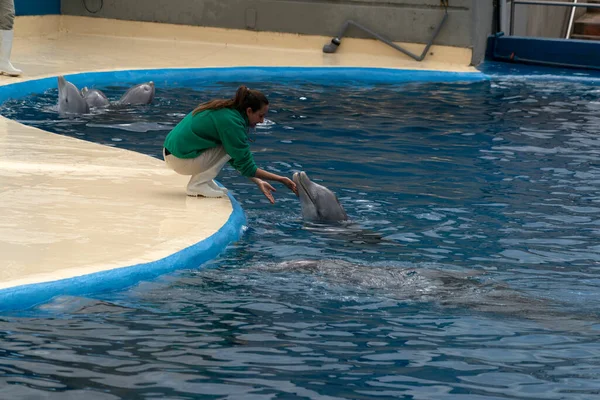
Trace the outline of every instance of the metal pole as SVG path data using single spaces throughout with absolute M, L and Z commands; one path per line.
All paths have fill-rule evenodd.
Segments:
M 511 3 L 510 26 L 509 36 L 513 36 L 514 32 L 514 24 L 515 8 L 517 3 L 513 1 Z
M 507 0 L 500 0 L 499 3 L 500 24 L 499 29 L 500 31 L 505 32 L 506 30 L 506 22 Z
M 577 4 L 566 2 L 556 2 L 544 1 L 522 0 L 513 0 L 513 3 L 519 4 L 532 5 L 545 5 L 552 6 L 575 7 L 598 8 L 600 8 L 600 4 L 590 3 L 581 3 Z
M 569 22 L 566 35 L 566 39 L 570 39 L 573 23 L 576 7 L 573 7 L 571 10 Z M 579 0 L 573 0 L 574 4 L 577 4 L 577 1 Z

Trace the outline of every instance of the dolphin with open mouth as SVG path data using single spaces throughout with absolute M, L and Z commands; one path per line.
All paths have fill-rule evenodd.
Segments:
M 293 180 L 297 187 L 300 201 L 303 219 L 310 221 L 323 222 L 335 222 L 348 220 L 348 216 L 339 201 L 336 195 L 329 189 L 312 181 L 304 171 L 293 173 Z

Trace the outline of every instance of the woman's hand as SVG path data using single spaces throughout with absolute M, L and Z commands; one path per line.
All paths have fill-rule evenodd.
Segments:
M 298 195 L 298 191 L 295 183 L 290 179 L 286 177 L 282 177 L 281 181 L 280 182 L 286 186 L 293 192 L 294 192 L 297 197 Z
M 275 192 L 276 190 L 274 187 L 267 182 L 259 179 L 255 179 L 255 182 L 261 191 L 269 201 L 272 204 L 276 203 L 275 202 L 272 192 Z
M 263 189 L 259 181 L 268 180 L 280 182 L 286 186 L 294 193 L 298 196 L 298 191 L 295 183 L 291 179 L 275 174 L 271 173 L 259 168 L 257 168 L 255 176 L 251 178 L 259 187 L 263 190 Z M 263 191 L 267 197 L 271 200 L 272 196 L 269 191 L 269 196 Z M 275 191 L 275 189 L 269 184 L 270 191 Z M 272 203 L 275 201 L 273 199 Z

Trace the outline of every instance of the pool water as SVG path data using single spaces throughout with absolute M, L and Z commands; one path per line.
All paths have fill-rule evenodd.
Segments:
M 519 79 L 512 77 L 480 82 L 359 84 L 336 81 L 327 83 L 254 81 L 251 86 L 265 92 L 272 103 L 266 122 L 250 134 L 257 165 L 287 177 L 300 170 L 337 193 L 352 222 L 350 226 L 323 226 L 303 223 L 298 198 L 277 183 L 276 203 L 271 206 L 254 185 L 227 166 L 217 179 L 230 189 L 247 214 L 248 226 L 243 238 L 210 263 L 137 285 L 129 290 L 86 298 L 62 297 L 25 312 L 0 318 L 0 385 L 5 398 L 94 399 L 342 399 L 450 399 L 600 399 L 600 245 L 600 88 L 586 81 Z M 158 87 L 154 104 L 106 110 L 75 118 L 62 118 L 56 114 L 56 90 L 1 105 L 3 115 L 46 130 L 160 157 L 165 134 L 188 112 L 205 99 L 232 96 L 238 84 L 187 82 L 185 87 Z M 118 98 L 127 87 L 101 87 L 110 98 Z

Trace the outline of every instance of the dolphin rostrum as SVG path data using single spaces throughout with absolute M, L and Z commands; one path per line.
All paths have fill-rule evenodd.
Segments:
M 310 221 L 327 222 L 335 222 L 348 220 L 348 216 L 339 201 L 337 197 L 332 191 L 325 187 L 316 183 L 312 182 L 305 172 L 301 171 L 293 174 L 293 180 L 297 187 L 300 201 L 303 219 Z
M 90 112 L 89 106 L 75 85 L 64 78 L 64 76 L 58 76 L 58 112 L 61 114 L 85 114 Z

